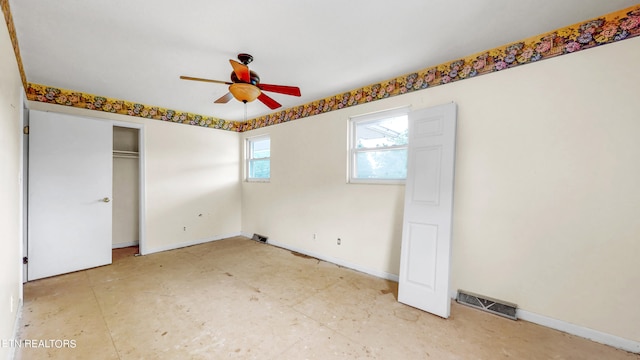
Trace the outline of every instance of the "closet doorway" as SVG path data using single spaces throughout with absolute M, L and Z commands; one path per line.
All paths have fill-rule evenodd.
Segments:
M 113 125 L 113 198 L 112 245 L 113 249 L 140 245 L 141 234 L 140 229 L 140 203 L 141 181 L 140 134 L 141 128 Z

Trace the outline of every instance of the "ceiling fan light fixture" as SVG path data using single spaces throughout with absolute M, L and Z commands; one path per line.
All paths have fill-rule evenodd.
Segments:
M 258 87 L 251 84 L 243 83 L 234 83 L 229 86 L 229 90 L 231 93 L 237 100 L 245 103 L 254 101 L 262 93 Z

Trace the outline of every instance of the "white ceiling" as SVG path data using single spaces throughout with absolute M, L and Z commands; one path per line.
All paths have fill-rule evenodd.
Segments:
M 300 86 L 302 98 L 267 92 L 285 108 L 303 104 L 520 40 L 634 5 L 637 0 L 375 0 L 327 0 L 323 1 L 271 0 L 222 1 L 218 0 L 107 0 L 9 0 L 26 75 L 29 82 L 230 120 L 244 120 L 244 105 L 234 100 L 225 105 L 212 102 L 227 92 L 226 85 L 179 80 L 179 76 L 184 75 L 228 81 L 231 69 L 228 59 L 235 59 L 238 53 L 245 52 L 255 56 L 250 68 L 259 74 L 262 83 Z M 257 101 L 247 105 L 247 117 L 251 118 L 273 112 Z

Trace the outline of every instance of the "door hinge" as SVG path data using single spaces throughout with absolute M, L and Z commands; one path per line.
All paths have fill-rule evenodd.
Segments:
M 29 133 L 29 126 L 24 126 L 23 130 L 23 134 L 28 135 Z
M 23 264 L 28 264 L 28 257 L 23 257 L 23 258 L 22 261 L 23 259 Z

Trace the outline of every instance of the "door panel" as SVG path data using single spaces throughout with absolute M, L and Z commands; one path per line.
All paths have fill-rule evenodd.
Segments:
M 407 279 L 412 285 L 424 287 L 424 290 L 432 292 L 435 290 L 436 278 L 435 267 L 430 265 L 436 263 L 437 245 L 437 235 L 438 227 L 435 225 L 411 223 L 409 225 L 408 245 L 409 249 L 408 253 L 409 259 Z
M 112 196 L 112 126 L 110 122 L 48 112 L 30 111 L 29 157 L 29 217 L 28 278 L 32 280 L 103 265 L 111 263 L 112 221 L 112 206 L 110 200 Z
M 409 144 L 407 178 L 406 183 L 398 301 L 410 305 L 446 318 L 450 312 L 449 278 L 452 218 L 456 116 L 456 105 L 452 103 L 427 109 L 415 111 L 409 114 Z
M 421 148 L 416 150 L 410 166 L 416 167 L 417 166 L 421 167 L 421 170 L 414 173 L 415 178 L 413 182 L 412 191 L 412 201 L 418 203 L 418 202 L 437 206 L 440 199 L 440 191 L 439 187 L 440 183 L 441 153 L 441 147 L 433 147 L 429 148 Z

